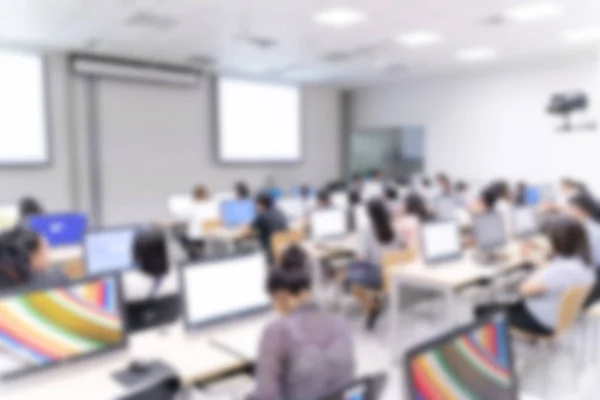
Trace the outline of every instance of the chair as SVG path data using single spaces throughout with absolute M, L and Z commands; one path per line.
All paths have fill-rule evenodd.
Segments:
M 295 244 L 300 244 L 304 239 L 305 234 L 301 231 L 295 230 L 288 230 L 274 233 L 271 237 L 271 247 L 273 255 L 276 265 L 280 265 L 281 258 L 287 248 Z
M 179 379 L 173 376 L 168 376 L 145 387 L 144 388 L 119 399 L 120 400 L 172 400 L 176 399 L 181 388 L 181 383 Z
M 382 394 L 387 382 L 387 375 L 384 373 L 363 377 L 358 379 L 341 389 L 339 389 L 332 393 L 320 399 L 321 400 L 351 400 L 355 399 L 366 400 L 378 400 L 382 398 Z
M 532 343 L 534 346 L 539 343 L 543 343 L 551 345 L 556 343 L 558 339 L 562 337 L 572 329 L 576 323 L 578 318 L 582 312 L 583 305 L 589 294 L 592 288 L 591 285 L 576 286 L 569 289 L 563 294 L 558 314 L 557 326 L 552 336 L 540 336 L 526 332 L 511 327 L 511 334 L 515 337 L 524 339 Z M 581 365 L 579 361 L 583 360 L 583 355 L 580 359 L 577 349 L 577 346 L 580 341 L 575 339 L 571 341 L 570 346 L 573 350 L 572 357 L 576 373 Z M 544 363 L 545 368 L 544 373 L 547 377 L 547 372 L 548 363 Z M 548 389 L 546 384 L 543 389 Z

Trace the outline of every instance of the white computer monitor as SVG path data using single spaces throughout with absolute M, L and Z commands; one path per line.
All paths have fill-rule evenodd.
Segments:
M 168 209 L 169 213 L 173 218 L 182 220 L 188 218 L 192 207 L 194 202 L 190 195 L 173 195 L 168 198 Z
M 513 232 L 515 236 L 520 238 L 533 235 L 539 232 L 539 224 L 538 220 L 537 215 L 534 209 L 530 207 L 522 207 L 516 208 L 513 212 Z
M 85 235 L 84 242 L 86 273 L 89 276 L 95 276 L 118 272 L 122 272 L 131 269 L 136 268 L 136 263 L 134 255 L 134 241 L 139 228 L 133 227 L 123 227 L 89 232 Z
M 382 183 L 377 181 L 366 181 L 363 186 L 362 194 L 362 198 L 363 202 L 373 199 L 378 198 L 382 198 L 384 193 L 384 187 Z
M 422 235 L 421 242 L 423 260 L 427 263 L 433 263 L 451 260 L 460 258 L 462 254 L 462 249 L 460 231 L 458 224 L 453 221 L 439 221 L 424 224 L 422 228 Z
M 349 206 L 349 194 L 344 191 L 336 191 L 331 194 L 331 202 L 334 207 L 342 209 L 347 209 Z
M 490 213 L 475 215 L 473 218 L 473 230 L 476 246 L 479 250 L 489 251 L 504 247 L 507 243 L 507 234 L 505 222 L 503 217 L 500 213 L 492 212 Z
M 364 229 L 368 227 L 370 222 L 367 212 L 367 209 L 365 205 L 357 205 L 353 207 L 353 212 L 354 230 L 360 230 Z
M 346 210 L 334 208 L 329 209 L 317 210 L 313 211 L 310 217 L 310 226 L 312 239 L 317 240 L 339 237 L 349 232 L 348 221 Z
M 196 329 L 242 316 L 248 315 L 268 309 L 270 300 L 265 289 L 265 285 L 268 271 L 268 264 L 264 252 L 255 252 L 248 254 L 236 255 L 225 258 L 213 260 L 204 260 L 183 266 L 181 270 L 183 294 L 183 303 L 186 326 L 189 330 Z
M 282 197 L 277 200 L 277 206 L 282 213 L 290 220 L 294 221 L 303 218 L 305 214 L 306 210 L 305 200 L 300 197 Z
M 4 204 L 0 206 L 0 232 L 11 229 L 17 225 L 19 221 L 20 217 L 19 207 L 15 204 Z

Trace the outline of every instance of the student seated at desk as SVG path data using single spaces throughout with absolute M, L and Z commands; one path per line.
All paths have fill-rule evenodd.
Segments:
M 292 270 L 277 269 L 271 272 L 267 284 L 267 289 L 271 297 L 273 307 L 281 316 L 264 329 L 260 346 L 260 353 L 256 368 L 257 389 L 250 399 L 257 400 L 317 400 L 350 383 L 355 378 L 355 368 L 352 333 L 346 322 L 340 317 L 320 309 L 311 297 L 309 275 L 296 269 Z
M 169 270 L 169 264 L 167 244 L 167 239 L 165 234 L 159 227 L 151 227 L 143 229 L 136 233 L 133 246 L 133 255 L 141 273 L 153 281 L 152 287 L 148 294 L 149 298 L 153 297 L 160 288 L 163 279 Z
M 598 213 L 598 205 L 592 197 L 585 193 L 581 192 L 573 197 L 569 201 L 569 213 L 583 224 L 586 231 L 593 269 L 596 275 L 595 283 L 594 287 L 585 304 L 587 308 L 600 299 L 600 223 L 595 217 Z
M 540 268 L 535 272 L 521 285 L 519 293 L 523 298 L 519 303 L 508 305 L 493 304 L 477 307 L 475 313 L 478 317 L 485 316 L 498 311 L 505 311 L 509 325 L 521 331 L 539 336 L 551 336 L 555 330 L 563 294 L 569 289 L 575 286 L 588 285 L 593 285 L 595 277 L 592 269 L 585 229 L 578 221 L 570 217 L 562 216 L 552 220 L 547 227 L 547 232 L 553 251 L 552 257 L 546 266 Z
M 30 217 L 41 215 L 45 213 L 44 208 L 40 202 L 36 199 L 28 196 L 21 199 L 19 203 L 19 210 L 21 221 L 26 221 Z
M 386 203 L 387 208 L 390 215 L 395 215 L 399 207 L 401 207 L 401 202 L 399 198 L 398 191 L 393 187 L 389 186 L 384 189 L 384 195 Z
M 401 236 L 406 249 L 416 254 L 419 254 L 420 244 L 421 224 L 431 219 L 431 215 L 428 211 L 423 197 L 416 193 L 412 193 L 407 196 L 405 200 L 404 205 L 400 211 L 394 217 L 394 225 L 395 229 Z
M 234 187 L 235 195 L 237 200 L 245 200 L 250 198 L 250 191 L 246 183 L 241 181 L 235 184 L 235 189 Z
M 332 207 L 332 203 L 329 192 L 326 190 L 322 190 L 318 192 L 316 200 L 315 209 L 317 210 L 330 208 Z
M 199 237 L 201 228 L 194 208 L 192 207 L 189 212 L 188 218 L 188 222 L 192 227 L 191 232 L 190 230 L 185 234 L 178 236 L 182 246 L 190 259 L 196 259 L 202 255 L 205 249 L 205 241 Z M 193 188 L 192 195 L 193 203 L 198 204 L 207 202 L 211 200 L 211 197 L 210 193 L 206 187 L 202 185 L 198 185 Z
M 249 235 L 252 231 L 257 234 L 262 247 L 266 251 L 270 261 L 272 262 L 271 237 L 274 233 L 285 231 L 288 229 L 288 222 L 285 216 L 280 210 L 275 207 L 273 198 L 267 192 L 259 195 L 256 201 L 257 209 L 257 215 L 250 227 L 245 229 L 241 235 L 245 236 Z
M 300 245 L 294 244 L 285 249 L 283 253 L 279 267 L 282 269 L 291 270 L 299 270 L 310 274 L 309 263 L 309 259 L 308 255 Z
M 61 271 L 51 266 L 49 256 L 49 249 L 44 239 L 33 231 L 22 227 L 19 227 L 0 236 L 0 289 L 16 288 L 22 286 L 34 288 L 42 288 L 64 284 L 68 282 L 67 276 Z
M 452 185 L 450 179 L 447 174 L 443 173 L 438 173 L 436 177 L 436 181 L 440 191 L 439 195 L 445 197 L 450 197 L 454 195 L 452 188 Z
M 455 190 L 454 188 L 455 196 L 456 200 L 457 198 L 457 203 L 459 207 L 471 210 L 473 207 L 475 200 L 469 189 L 469 186 L 463 181 L 458 181 L 455 185 Z
M 356 261 L 350 267 L 348 274 L 348 282 L 353 293 L 361 304 L 367 316 L 367 329 L 373 329 L 381 311 L 382 303 L 381 299 L 365 290 L 372 290 L 379 291 L 382 286 L 381 262 L 386 251 L 403 249 L 401 237 L 393 228 L 389 214 L 383 202 L 376 199 L 369 202 L 367 208 L 367 213 L 370 223 L 365 225 L 359 232 L 359 242 Z

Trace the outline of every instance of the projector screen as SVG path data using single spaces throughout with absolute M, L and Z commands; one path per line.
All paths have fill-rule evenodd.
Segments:
M 43 164 L 49 162 L 49 150 L 47 132 L 45 102 L 44 69 L 42 56 L 31 53 L 20 53 L 0 50 L 0 165 L 28 165 Z
M 220 161 L 226 163 L 290 163 L 299 162 L 302 158 L 301 121 L 301 99 L 299 87 L 276 84 L 221 78 L 218 82 L 218 113 L 219 129 L 218 152 Z

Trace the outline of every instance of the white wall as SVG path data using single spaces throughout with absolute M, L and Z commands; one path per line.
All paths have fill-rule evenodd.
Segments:
M 586 180 L 600 189 L 600 174 L 596 173 L 600 152 L 600 131 L 590 132 L 557 133 L 556 128 L 561 121 L 546 114 L 545 109 L 552 93 L 577 89 L 582 89 L 593 93 L 596 109 L 586 118 L 600 120 L 600 107 L 600 65 L 593 54 L 588 54 L 502 68 L 402 82 L 397 84 L 360 90 L 355 93 L 354 114 L 354 129 L 408 125 L 424 125 L 427 132 L 426 157 L 426 169 L 429 174 L 444 170 L 457 177 L 476 180 L 487 180 L 499 177 L 544 181 L 564 176 L 571 176 Z
M 47 62 L 49 113 L 49 126 L 51 138 L 51 164 L 39 167 L 0 167 L 0 203 L 17 201 L 21 196 L 28 195 L 41 199 L 48 208 L 63 210 L 71 207 L 70 182 L 69 178 L 70 168 L 70 161 L 68 147 L 69 136 L 68 105 L 67 98 L 68 76 L 64 57 L 55 56 L 48 58 Z

